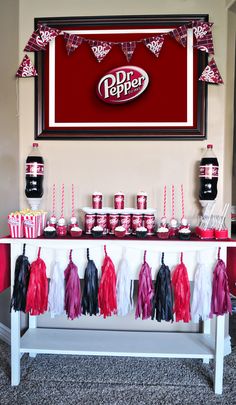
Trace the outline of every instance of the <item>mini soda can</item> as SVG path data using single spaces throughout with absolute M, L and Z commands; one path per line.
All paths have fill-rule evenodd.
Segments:
M 119 192 L 114 195 L 114 208 L 117 209 L 124 209 L 124 194 L 121 192 Z
M 92 196 L 92 208 L 95 209 L 102 209 L 102 197 L 103 197 L 102 193 L 98 192 L 94 192 Z
M 94 214 L 85 214 L 85 233 L 87 234 L 91 234 L 91 231 L 94 226 L 95 226 L 96 220 L 96 215 Z
M 137 228 L 142 226 L 143 224 L 143 215 L 141 214 L 133 214 L 132 217 L 131 224 L 132 222 L 131 228 L 132 226 L 132 233 L 135 234 Z
M 137 209 L 147 209 L 147 193 L 143 192 L 139 192 L 137 195 Z
M 143 226 L 147 229 L 147 235 L 153 235 L 155 232 L 155 216 L 152 214 L 145 214 L 144 217 L 144 222 Z
M 103 234 L 107 234 L 107 214 L 97 214 L 97 226 L 101 226 L 103 229 Z
M 121 226 L 123 226 L 126 230 L 126 234 L 130 234 L 131 232 L 131 214 L 121 214 L 120 216 L 120 220 Z
M 114 230 L 119 224 L 119 214 L 109 214 L 108 217 L 108 230 L 110 234 L 114 234 Z

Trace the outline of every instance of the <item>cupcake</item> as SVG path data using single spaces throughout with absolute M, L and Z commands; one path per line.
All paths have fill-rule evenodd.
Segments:
M 103 233 L 103 229 L 102 226 L 96 226 L 92 228 L 91 232 L 93 237 L 98 238 L 98 237 L 102 237 Z
M 56 230 L 54 226 L 48 225 L 49 226 L 45 227 L 43 233 L 45 238 L 54 238 L 56 235 Z
M 78 226 L 76 217 L 72 216 L 70 219 L 70 223 L 68 225 L 68 233 L 71 234 L 71 228 L 76 227 L 74 226 Z
M 121 238 L 125 236 L 126 234 L 126 230 L 124 226 L 119 226 L 115 228 L 114 233 L 116 237 Z
M 159 239 L 168 239 L 169 237 L 169 231 L 168 227 L 164 226 L 160 226 L 157 230 L 157 235 Z
M 82 234 L 82 229 L 77 225 L 72 225 L 74 226 L 70 228 L 70 232 L 69 232 L 72 238 L 73 237 L 80 237 Z
M 189 240 L 191 235 L 191 231 L 190 231 L 189 227 L 184 227 L 180 228 L 178 233 L 179 239 L 184 240 Z
M 147 234 L 147 228 L 140 226 L 142 227 L 137 227 L 136 230 L 136 236 L 139 238 L 145 238 Z

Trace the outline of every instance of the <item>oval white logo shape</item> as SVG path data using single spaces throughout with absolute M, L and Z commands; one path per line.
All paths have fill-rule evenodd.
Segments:
M 100 79 L 97 89 L 97 94 L 99 98 L 103 101 L 107 103 L 114 104 L 119 104 L 127 102 L 132 100 L 136 98 L 142 94 L 147 87 L 149 82 L 149 78 L 147 73 L 141 68 L 136 66 L 120 66 L 122 67 L 115 68 L 110 71 Z

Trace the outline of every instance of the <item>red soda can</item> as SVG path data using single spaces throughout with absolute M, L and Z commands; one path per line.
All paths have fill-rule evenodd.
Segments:
M 107 214 L 97 214 L 97 226 L 101 226 L 103 229 L 103 234 L 106 234 L 107 232 Z
M 119 224 L 119 214 L 109 214 L 108 217 L 108 230 L 110 234 L 114 234 L 114 230 Z
M 139 192 L 137 195 L 137 209 L 147 209 L 147 193 L 143 192 Z
M 131 232 L 131 214 L 121 214 L 120 217 L 120 222 L 122 226 L 126 229 L 126 234 L 130 234 Z
M 141 227 L 143 223 L 143 215 L 141 214 L 134 214 L 133 213 L 131 222 L 132 224 L 132 233 L 136 234 L 136 228 Z
M 92 196 L 92 208 L 95 209 L 102 209 L 102 197 L 103 197 L 102 193 L 98 192 L 94 192 Z
M 117 209 L 124 209 L 124 194 L 121 192 L 114 194 L 114 208 Z
M 155 218 L 154 214 L 145 214 L 144 217 L 144 225 L 143 225 L 147 230 L 147 235 L 153 235 L 155 232 Z
M 96 215 L 94 214 L 85 214 L 85 233 L 87 234 L 91 234 L 91 231 L 94 226 L 95 226 L 96 220 Z

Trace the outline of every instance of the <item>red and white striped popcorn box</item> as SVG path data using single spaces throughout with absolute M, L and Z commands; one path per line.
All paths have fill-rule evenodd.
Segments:
M 25 215 L 24 216 L 24 234 L 25 238 L 37 238 L 38 234 L 38 222 L 37 215 L 33 215 L 27 214 Z
M 23 229 L 23 216 L 19 213 L 12 213 L 8 215 L 8 224 L 10 232 L 10 236 L 13 238 L 21 238 L 24 236 Z

